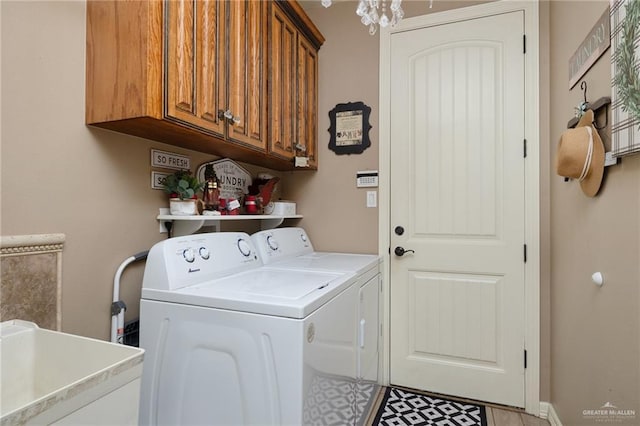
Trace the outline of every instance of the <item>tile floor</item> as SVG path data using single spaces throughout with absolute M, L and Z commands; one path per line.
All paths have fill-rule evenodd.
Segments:
M 550 426 L 550 421 L 527 414 L 520 410 L 509 407 L 505 407 L 494 405 L 485 405 L 487 420 L 487 426 Z M 384 386 L 378 394 L 377 399 L 373 405 L 373 408 L 366 423 L 367 426 L 377 426 L 373 422 L 375 415 L 384 395 Z M 463 399 L 446 397 L 449 399 L 465 401 Z M 414 390 L 408 389 L 407 390 L 419 393 Z M 468 401 L 474 403 L 478 403 L 475 401 Z M 427 391 L 423 393 L 429 394 Z

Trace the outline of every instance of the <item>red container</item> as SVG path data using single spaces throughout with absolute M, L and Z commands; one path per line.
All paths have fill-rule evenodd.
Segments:
M 257 214 L 258 210 L 256 202 L 256 197 L 253 195 L 247 195 L 245 198 L 245 210 L 247 214 Z

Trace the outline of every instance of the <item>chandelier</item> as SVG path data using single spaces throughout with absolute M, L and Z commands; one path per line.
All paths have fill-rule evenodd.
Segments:
M 391 0 L 387 9 L 388 0 L 360 0 L 356 10 L 356 14 L 361 17 L 361 23 L 369 28 L 369 34 L 374 35 L 377 31 L 378 25 L 383 28 L 388 26 L 395 27 L 401 21 L 404 16 L 404 12 L 401 6 L 402 0 Z M 332 0 L 321 0 L 322 5 L 326 8 L 332 5 Z M 433 0 L 430 0 L 430 7 L 431 9 Z

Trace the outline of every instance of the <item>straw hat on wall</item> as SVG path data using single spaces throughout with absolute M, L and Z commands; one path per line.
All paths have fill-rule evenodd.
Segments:
M 599 190 L 602 180 L 604 168 L 604 146 L 597 130 L 593 127 L 594 115 L 593 110 L 587 110 L 574 129 L 567 129 L 561 136 L 556 155 L 556 170 L 558 175 L 578 180 L 584 193 L 590 197 L 594 197 Z

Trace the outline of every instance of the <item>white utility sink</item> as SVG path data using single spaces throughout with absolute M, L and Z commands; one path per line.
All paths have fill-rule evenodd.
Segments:
M 38 328 L 34 323 L 17 320 L 0 323 L 0 421 L 1 425 L 43 424 L 110 425 L 136 425 L 138 420 L 138 408 L 143 355 L 144 351 L 140 349 Z

